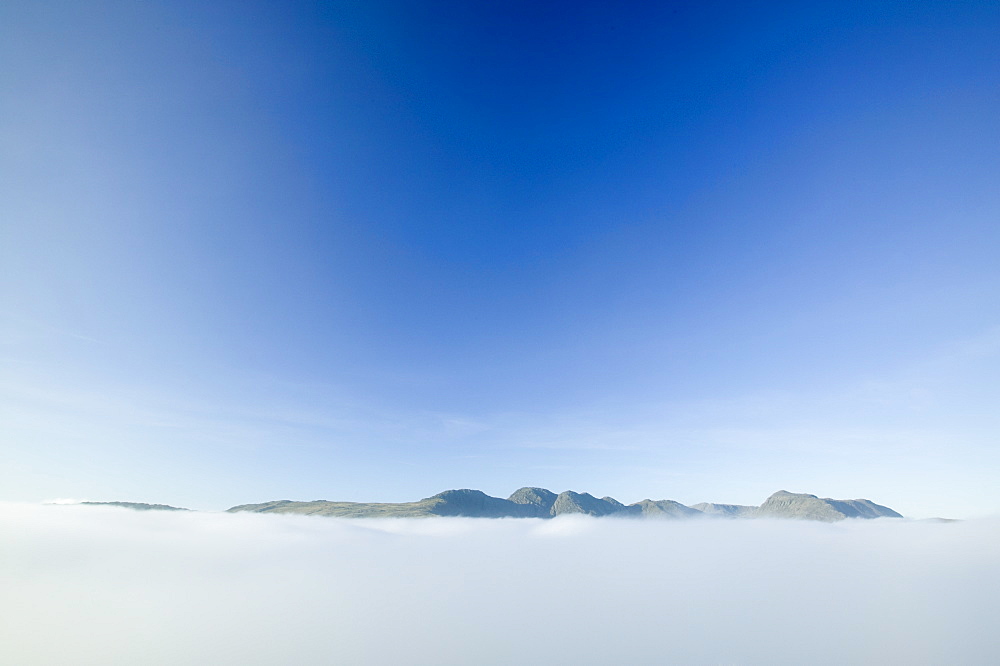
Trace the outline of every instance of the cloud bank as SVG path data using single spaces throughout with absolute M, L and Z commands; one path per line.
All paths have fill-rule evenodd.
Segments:
M 833 524 L 759 521 L 665 522 L 563 518 L 550 521 L 449 519 L 351 521 L 285 515 L 133 512 L 116 507 L 0 505 L 0 662 L 23 664 L 456 664 L 886 664 L 989 664 L 1000 654 L 1000 520 L 984 520 L 950 524 L 883 521 Z

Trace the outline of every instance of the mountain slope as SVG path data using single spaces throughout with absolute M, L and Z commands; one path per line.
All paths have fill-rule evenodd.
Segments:
M 582 514 L 596 516 L 603 516 L 620 513 L 625 509 L 624 505 L 610 497 L 599 499 L 587 493 L 578 493 L 571 491 L 564 491 L 557 496 L 550 511 L 553 516 L 569 514 Z
M 490 496 L 478 490 L 460 489 L 445 491 L 434 496 L 410 503 L 361 503 L 318 500 L 307 502 L 297 502 L 288 500 L 242 505 L 230 508 L 228 512 L 285 513 L 339 517 L 412 517 L 453 516 L 497 518 L 506 517 L 540 517 L 536 507 Z

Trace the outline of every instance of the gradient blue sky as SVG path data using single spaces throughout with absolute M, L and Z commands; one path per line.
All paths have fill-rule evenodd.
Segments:
M 870 497 L 909 515 L 969 516 L 1000 511 L 1000 8 L 998 2 L 676 3 L 164 2 L 12 2 L 0 8 L 0 500 L 133 499 L 212 509 L 275 498 L 407 501 L 459 486 L 505 496 L 521 485 L 584 490 L 629 502 L 643 498 L 758 503 L 778 488 L 842 497 Z

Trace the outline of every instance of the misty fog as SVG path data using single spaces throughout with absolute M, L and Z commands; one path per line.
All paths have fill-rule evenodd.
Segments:
M 500 520 L 472 519 L 352 520 L 281 515 L 149 512 L 103 507 L 2 504 L 0 508 L 0 661 L 6 664 L 550 664 L 997 664 L 1000 642 L 1000 520 L 936 523 L 883 520 L 832 524 L 755 520 L 645 521 L 579 518 Z

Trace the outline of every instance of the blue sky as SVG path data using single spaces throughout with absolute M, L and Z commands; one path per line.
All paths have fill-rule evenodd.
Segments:
M 457 486 L 505 495 L 521 485 L 583 490 L 632 502 L 644 497 L 758 503 L 778 488 L 881 501 L 908 515 L 972 515 L 1000 512 L 1000 409 L 1000 8 L 992 2 L 731 3 L 517 3 L 7 2 L 0 12 L 0 356 L 0 499 L 35 501 L 56 497 L 146 500 L 209 508 L 270 499 L 408 500 Z

